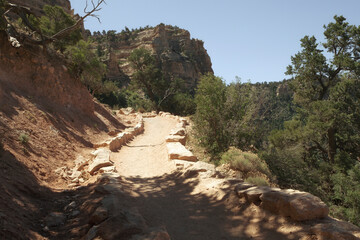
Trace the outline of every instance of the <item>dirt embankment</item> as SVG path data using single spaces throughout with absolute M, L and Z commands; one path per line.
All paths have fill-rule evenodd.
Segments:
M 92 97 L 80 83 L 69 74 L 63 62 L 55 56 L 44 55 L 42 50 L 28 47 L 18 48 L 11 47 L 5 36 L 0 34 L 0 183 L 0 239 L 41 239 L 43 234 L 41 229 L 43 217 L 57 205 L 58 201 L 67 196 L 60 189 L 67 188 L 68 183 L 55 174 L 54 170 L 62 166 L 72 165 L 76 155 L 90 150 L 95 142 L 108 137 L 107 132 L 116 129 L 124 129 L 124 125 L 100 105 L 93 101 Z

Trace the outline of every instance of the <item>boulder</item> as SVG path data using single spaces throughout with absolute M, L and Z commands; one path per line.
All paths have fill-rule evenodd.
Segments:
M 88 170 L 91 175 L 93 175 L 95 172 L 104 167 L 112 166 L 113 164 L 114 163 L 110 161 L 110 151 L 107 149 L 98 149 L 97 152 L 95 159 L 93 161 L 89 166 Z
M 169 135 L 169 136 L 165 138 L 166 142 L 179 142 L 183 145 L 185 146 L 186 142 L 186 136 L 174 135 Z
M 243 190 L 250 189 L 248 188 L 255 187 L 255 185 L 253 184 L 242 182 L 244 183 L 240 183 L 235 186 L 235 191 L 238 196 L 239 197 L 243 197 Z
M 139 234 L 143 233 L 147 226 L 146 226 L 144 218 L 140 215 L 136 209 L 122 209 L 122 210 L 115 212 L 107 219 L 99 224 L 90 229 L 85 239 L 93 239 L 96 237 L 100 237 L 100 239 L 130 239 L 130 236 Z
M 245 197 L 245 198 L 249 203 L 253 203 L 257 204 L 260 203 L 260 196 L 261 196 L 265 193 L 271 190 L 271 188 L 262 186 L 255 186 L 242 190 L 238 190 L 237 193 L 239 197 Z
M 320 223 L 315 225 L 316 226 L 311 227 L 310 232 L 316 235 L 317 239 L 322 240 L 338 240 L 342 239 L 351 240 L 356 240 L 360 239 L 360 229 L 349 223 L 335 220 L 336 219 L 332 219 L 324 223 Z
M 172 143 L 167 143 L 167 147 L 169 159 L 174 159 L 190 161 L 196 162 L 197 161 L 197 157 L 195 156 L 180 143 L 178 142 L 170 142 Z
M 327 217 L 329 210 L 326 204 L 317 197 L 311 194 L 306 192 L 302 192 L 290 189 L 285 190 L 273 189 L 263 193 L 260 197 L 261 203 L 261 207 L 274 213 L 291 217 L 293 220 L 300 221 L 310 220 Z
M 89 222 L 89 223 L 93 225 L 97 225 L 104 221 L 105 220 L 109 217 L 109 213 L 107 209 L 102 206 L 99 206 L 91 216 Z

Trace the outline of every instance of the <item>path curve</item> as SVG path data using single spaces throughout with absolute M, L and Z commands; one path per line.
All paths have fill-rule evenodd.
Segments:
M 256 206 L 240 199 L 231 190 L 231 185 L 225 191 L 231 194 L 222 199 L 217 198 L 218 190 L 212 186 L 218 181 L 222 179 L 215 179 L 188 178 L 180 171 L 175 171 L 175 164 L 168 160 L 165 139 L 178 122 L 174 119 L 158 116 L 154 118 L 145 118 L 145 131 L 131 142 L 121 148 L 118 152 L 112 153 L 111 159 L 115 161 L 115 165 L 120 175 L 124 178 L 121 184 L 131 205 L 137 208 L 150 227 L 164 227 L 173 240 L 215 240 L 250 239 L 262 240 L 299 239 L 306 240 L 311 239 L 306 236 L 308 231 L 306 227 L 288 222 L 286 218 L 270 214 Z
M 174 119 L 157 116 L 153 118 L 144 118 L 144 133 L 138 136 L 131 142 L 121 148 L 118 152 L 112 153 L 111 159 L 114 159 L 116 168 L 120 175 L 126 177 L 134 176 L 139 176 L 143 178 L 149 177 L 160 176 L 166 173 L 169 173 L 175 170 L 175 165 L 168 159 L 167 154 L 165 139 L 173 128 L 175 128 L 177 121 Z

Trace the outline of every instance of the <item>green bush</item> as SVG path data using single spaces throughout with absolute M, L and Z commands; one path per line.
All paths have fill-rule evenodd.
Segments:
M 237 149 L 233 147 L 231 147 L 228 151 L 223 154 L 221 159 L 221 163 L 229 163 L 231 168 L 239 171 L 243 173 L 243 176 L 248 177 L 251 173 L 253 174 L 260 173 L 266 176 L 270 179 L 272 178 L 271 175 L 270 171 L 266 163 L 255 154 L 250 152 L 244 152 L 239 149 Z
M 270 186 L 270 185 L 269 181 L 265 178 L 261 176 L 258 176 L 254 177 L 249 177 L 245 179 L 245 183 L 246 182 L 257 185 L 258 186 Z
M 200 144 L 211 154 L 213 159 L 217 159 L 221 153 L 227 150 L 229 141 L 224 116 L 224 106 L 226 98 L 226 85 L 221 78 L 209 73 L 201 77 L 195 97 L 196 111 L 194 118 L 194 128 Z
M 26 133 L 21 133 L 19 136 L 19 141 L 23 144 L 27 144 L 29 142 L 30 138 L 28 134 Z

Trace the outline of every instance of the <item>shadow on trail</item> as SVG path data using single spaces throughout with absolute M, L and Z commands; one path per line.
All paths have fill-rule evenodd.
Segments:
M 148 223 L 149 226 L 161 226 L 165 227 L 173 240 L 203 240 L 257 239 L 299 239 L 305 235 L 305 229 L 299 229 L 286 235 L 278 231 L 282 225 L 283 218 L 275 216 L 263 211 L 260 213 L 252 212 L 255 207 L 245 203 L 241 203 L 238 198 L 234 193 L 228 194 L 225 199 L 219 201 L 214 197 L 209 197 L 203 193 L 195 194 L 191 193 L 199 183 L 199 178 L 194 178 L 190 179 L 185 177 L 179 172 L 176 172 L 158 177 L 147 178 L 133 177 L 126 178 L 123 184 L 124 188 L 129 194 L 133 196 L 132 203 L 137 207 Z

